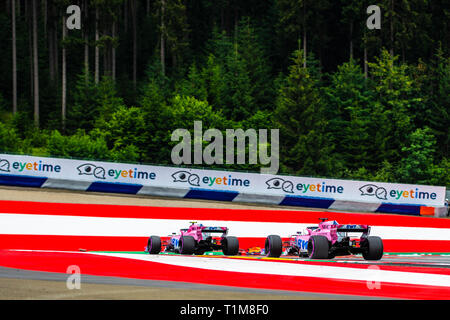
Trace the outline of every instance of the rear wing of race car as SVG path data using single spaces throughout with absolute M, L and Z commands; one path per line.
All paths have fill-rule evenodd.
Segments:
M 227 227 L 203 227 L 201 231 L 207 233 L 227 233 L 228 229 Z
M 343 225 L 338 225 L 337 228 L 337 232 L 356 232 L 369 233 L 370 231 L 370 227 L 367 225 L 350 225 L 347 224 Z

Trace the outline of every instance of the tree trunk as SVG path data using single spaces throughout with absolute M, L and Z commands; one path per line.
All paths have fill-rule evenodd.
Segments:
M 391 48 L 390 49 L 390 54 L 392 58 L 394 55 L 394 16 L 393 18 L 394 10 L 394 0 L 391 0 L 390 3 L 391 7 L 390 20 L 390 44 Z
M 52 25 L 51 23 L 49 26 L 48 34 L 48 38 L 47 40 L 48 44 L 49 64 L 49 73 L 50 79 L 53 83 L 55 80 L 55 71 L 54 67 L 55 65 L 54 58 L 55 60 L 54 54 L 54 50 L 53 46 L 54 42 L 53 38 L 54 36 Z
M 128 0 L 124 0 L 124 30 L 126 34 L 128 30 Z
M 239 21 L 238 14 L 238 10 L 239 9 L 235 8 L 234 13 L 234 36 L 235 50 L 237 51 L 237 46 L 238 28 L 238 19 Z M 236 53 L 237 56 L 237 52 Z
M 307 42 L 306 23 L 306 4 L 304 4 L 303 7 L 303 52 L 304 56 L 303 67 L 306 68 L 307 66 L 306 60 L 307 58 Z
M 12 0 L 11 7 L 12 29 L 12 72 L 13 72 L 12 76 L 13 98 L 13 102 L 12 100 L 13 108 L 13 114 L 16 114 L 17 110 L 17 66 L 16 45 L 16 6 L 16 1 Z
M 88 13 L 88 0 L 84 0 L 84 14 L 85 12 L 84 19 L 83 31 L 84 35 L 84 58 L 85 78 L 85 83 L 87 84 L 89 80 L 89 31 L 87 27 L 89 14 Z
M 99 82 L 99 46 L 98 48 L 99 34 L 98 24 L 99 16 L 99 11 L 98 7 L 96 7 L 95 20 L 95 42 L 96 40 L 95 47 L 95 73 L 94 78 L 95 84 L 98 84 Z
M 64 45 L 63 44 L 62 51 L 62 107 L 61 112 L 62 110 L 62 124 L 63 132 L 65 131 L 66 127 L 66 96 L 67 92 L 66 83 L 66 50 Z M 62 20 L 63 25 L 62 26 L 62 37 L 63 43 L 65 39 L 67 34 L 66 24 L 66 20 L 65 15 L 63 15 Z
M 25 4 L 25 15 L 27 20 L 28 32 L 28 43 L 29 61 L 30 83 L 30 101 L 33 101 L 34 91 L 34 86 L 33 65 L 33 48 L 32 19 L 32 8 L 30 8 L 30 2 L 26 1 Z
M 162 6 L 161 7 L 161 21 L 160 48 L 161 66 L 162 74 L 165 75 L 165 35 L 164 37 L 165 29 L 164 17 L 165 11 L 165 0 L 162 0 L 161 2 Z
M 34 78 L 34 120 L 35 124 L 39 129 L 39 76 L 38 53 L 38 47 L 37 16 L 37 0 L 33 0 L 33 56 Z
M 109 67 L 109 43 L 107 42 L 104 43 L 103 52 L 103 75 L 106 76 L 110 76 Z M 102 35 L 107 36 L 109 35 L 109 33 L 106 25 L 105 24 Z
M 135 90 L 137 86 L 137 23 L 136 18 L 137 20 L 136 5 L 136 0 L 131 0 L 132 28 L 133 28 L 132 33 L 133 31 L 133 84 Z
M 47 6 L 48 8 L 47 0 L 41 0 L 43 1 L 42 6 L 44 22 L 43 24 L 44 30 L 44 35 L 46 39 L 47 37 L 47 29 L 48 13 Z
M 115 82 L 116 76 L 116 49 L 114 43 L 112 44 L 111 53 L 111 60 L 112 67 L 111 65 L 112 73 L 112 78 Z M 114 19 L 112 26 L 112 38 L 115 39 L 116 35 L 116 22 Z
M 54 66 L 55 72 L 56 82 L 59 81 L 59 59 L 58 40 L 58 34 L 57 30 L 58 26 L 58 10 L 55 9 L 54 25 L 53 32 L 53 38 L 54 44 L 53 42 L 54 56 L 54 61 L 55 65 Z
M 49 50 L 51 50 L 51 53 L 49 53 L 50 72 L 51 72 L 50 76 L 54 84 L 58 84 L 59 74 L 59 64 L 58 35 L 57 31 L 59 27 L 59 17 L 58 19 L 59 14 L 58 10 L 52 1 L 50 3 L 49 12 L 51 16 L 49 20 L 49 29 L 48 31 L 49 35 L 48 39 L 49 43 Z
M 48 34 L 47 41 L 48 47 L 49 69 L 49 74 L 50 80 L 53 84 L 55 80 L 55 65 L 54 44 L 54 26 L 52 22 L 48 23 L 48 27 L 47 34 Z M 54 10 L 51 1 L 48 5 L 48 10 L 50 18 L 50 22 L 53 18 Z
M 364 49 L 364 78 L 367 79 L 368 77 L 368 60 L 367 62 L 368 57 L 367 48 L 367 44 L 365 44 Z
M 224 14 L 225 15 L 223 6 L 222 5 L 220 10 L 221 22 L 221 27 L 220 31 L 224 31 L 225 27 L 225 18 Z
M 405 58 L 406 60 L 405 53 L 405 47 L 403 43 L 401 44 L 402 58 L 402 63 L 405 64 Z
M 353 21 L 351 21 L 350 24 L 350 45 L 349 49 L 350 53 L 350 60 L 353 60 Z

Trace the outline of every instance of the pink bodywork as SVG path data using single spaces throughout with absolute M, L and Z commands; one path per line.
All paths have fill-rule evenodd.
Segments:
M 201 224 L 192 223 L 187 230 L 185 229 L 181 229 L 179 235 L 172 235 L 170 241 L 176 246 L 178 245 L 179 239 L 183 236 L 192 236 L 196 241 L 197 242 L 203 240 L 205 240 L 204 233 L 221 233 L 224 235 L 226 235 L 228 231 L 228 227 L 210 227 L 204 226 Z
M 308 228 L 306 230 L 307 234 L 300 234 L 292 235 L 289 240 L 289 246 L 298 247 L 300 251 L 306 251 L 308 242 L 311 236 L 317 235 L 324 236 L 329 240 L 332 246 L 338 240 L 340 231 L 338 231 L 339 228 L 347 230 L 342 232 L 348 232 L 354 229 L 355 231 L 360 230 L 364 230 L 362 236 L 367 236 L 370 229 L 368 225 L 357 225 L 339 224 L 335 221 L 324 221 L 319 223 L 319 225 L 317 229 L 312 230 Z

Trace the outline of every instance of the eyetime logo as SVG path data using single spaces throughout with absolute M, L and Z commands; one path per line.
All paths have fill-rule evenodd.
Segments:
M 177 182 L 186 183 L 186 182 L 192 186 L 197 186 L 198 188 L 202 184 L 210 187 L 216 185 L 226 186 L 245 187 L 250 187 L 250 180 L 246 179 L 235 178 L 230 174 L 227 176 L 216 177 L 212 176 L 203 176 L 201 179 L 199 175 L 185 171 L 178 171 L 172 174 L 173 182 Z
M 10 172 L 10 164 L 8 160 L 0 159 L 0 171 L 6 172 Z
M 308 192 L 321 193 L 343 193 L 345 187 L 341 186 L 329 185 L 324 182 L 320 183 L 314 184 L 297 183 L 296 185 L 291 181 L 282 179 L 277 177 L 278 178 L 273 178 L 266 181 L 267 189 L 280 189 L 287 193 L 292 193 L 299 192 L 300 194 L 304 194 Z
M 78 169 L 79 175 L 93 175 L 95 178 L 100 179 L 105 179 L 105 169 L 102 167 L 98 167 L 93 164 L 87 163 L 85 164 L 83 164 L 76 168 Z
M 199 186 L 200 180 L 199 176 L 196 174 L 192 174 L 187 171 L 179 171 L 172 174 L 173 180 L 174 178 L 173 182 L 188 182 L 190 185 L 195 186 Z
M 112 169 L 106 170 L 102 167 L 91 163 L 86 163 L 77 167 L 78 175 L 91 175 L 98 179 L 102 179 L 111 178 L 116 179 L 123 178 L 145 180 L 154 180 L 156 177 L 156 173 L 152 172 L 141 171 L 136 168 L 132 169 Z
M 11 164 L 8 160 L 4 159 L 0 159 L 0 171 L 7 172 L 11 172 L 11 168 L 19 172 L 52 172 L 61 173 L 61 165 L 55 165 L 46 163 L 41 160 L 36 161 L 32 162 L 20 162 L 16 161 Z
M 286 192 L 289 193 L 293 193 L 293 183 L 290 181 L 286 180 L 286 181 L 280 178 L 273 178 L 265 182 L 267 183 L 268 189 L 281 189 Z
M 385 188 L 372 184 L 367 184 L 359 188 L 361 192 L 361 196 L 374 196 L 381 200 L 388 200 L 387 198 L 388 196 L 393 199 L 397 200 L 404 199 L 424 199 L 424 200 L 428 199 L 435 200 L 437 197 L 436 193 L 432 192 L 420 191 L 417 187 L 413 190 L 414 189 L 404 190 L 399 190 L 393 189 L 388 192 Z
M 383 200 L 387 200 L 387 192 L 385 188 L 376 186 L 377 185 L 372 184 L 369 184 L 365 185 L 358 189 L 361 191 L 361 195 L 366 196 L 376 196 L 378 199 Z

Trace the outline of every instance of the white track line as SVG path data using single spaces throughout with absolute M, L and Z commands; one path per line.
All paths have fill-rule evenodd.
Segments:
M 83 236 L 112 236 L 135 237 L 146 237 L 152 235 L 166 236 L 174 232 L 178 232 L 180 228 L 186 228 L 189 224 L 189 220 L 155 219 L 127 218 L 93 217 L 46 215 L 26 214 L 0 214 L 0 234 L 56 235 Z M 243 222 L 235 221 L 203 220 L 198 222 L 211 226 L 228 226 L 230 235 L 241 237 L 265 237 L 271 234 L 277 234 L 283 237 L 287 237 L 313 224 L 266 222 Z M 371 235 L 377 235 L 383 239 L 434 240 L 450 240 L 450 229 L 435 228 L 396 227 L 380 226 L 372 226 Z

